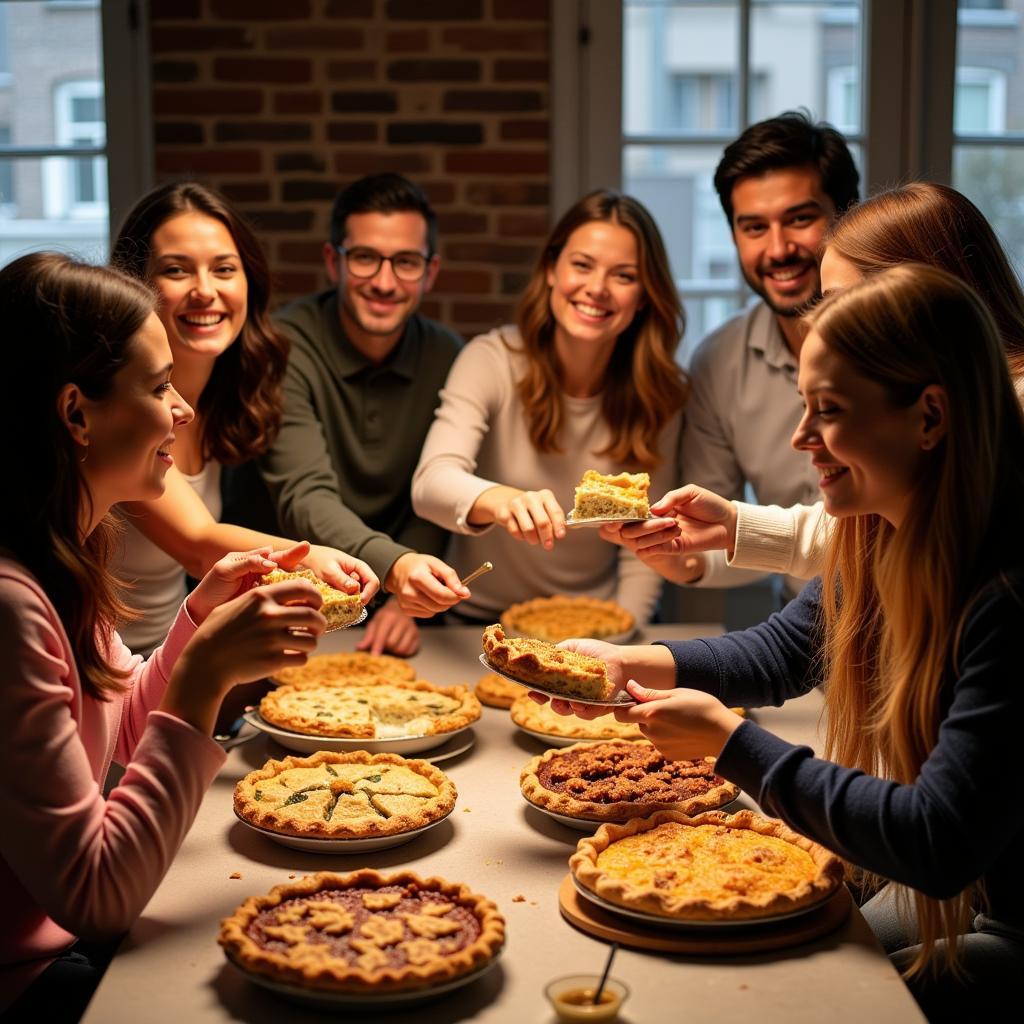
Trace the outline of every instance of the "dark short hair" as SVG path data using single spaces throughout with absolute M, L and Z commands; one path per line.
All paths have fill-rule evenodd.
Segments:
M 859 174 L 844 138 L 835 128 L 824 122 L 814 123 L 806 111 L 788 111 L 780 115 L 751 125 L 734 141 L 727 146 L 714 174 L 714 185 L 730 225 L 733 217 L 732 191 L 741 178 L 761 175 L 776 169 L 810 165 L 815 167 L 821 175 L 823 189 L 832 201 L 838 215 L 859 200 Z
M 341 245 L 344 239 L 347 219 L 351 214 L 374 213 L 415 212 L 421 214 L 426 222 L 428 251 L 432 256 L 437 250 L 437 217 L 426 196 L 422 190 L 403 176 L 396 173 L 383 173 L 366 176 L 350 184 L 337 195 L 332 209 L 330 224 L 330 242 L 336 247 Z

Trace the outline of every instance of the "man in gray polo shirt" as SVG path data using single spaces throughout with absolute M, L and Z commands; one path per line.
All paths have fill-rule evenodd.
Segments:
M 416 312 L 437 274 L 436 217 L 422 191 L 398 174 L 382 174 L 361 179 L 340 192 L 332 212 L 330 241 L 324 245 L 324 261 L 332 288 L 285 306 L 274 317 L 293 340 L 284 385 L 284 411 L 281 432 L 260 465 L 284 531 L 347 551 L 368 562 L 392 597 L 375 615 L 360 646 L 378 653 L 413 654 L 419 645 L 418 629 L 412 616 L 430 616 L 469 595 L 450 566 L 441 560 L 448 534 L 413 514 L 409 485 L 444 382 L 462 341 L 450 331 Z
M 760 504 L 813 503 L 819 499 L 817 476 L 805 453 L 794 451 L 789 443 L 803 410 L 797 387 L 798 356 L 806 331 L 800 316 L 820 295 L 819 261 L 822 237 L 833 220 L 858 200 L 859 176 L 843 137 L 827 124 L 814 124 L 802 113 L 790 112 L 752 126 L 726 148 L 713 180 L 732 232 L 743 279 L 761 299 L 710 334 L 697 349 L 691 365 L 692 388 L 682 446 L 682 464 L 685 481 L 709 489 L 729 499 L 742 499 L 748 482 Z M 674 561 L 672 580 L 712 587 L 738 586 L 762 575 L 729 568 L 721 551 Z

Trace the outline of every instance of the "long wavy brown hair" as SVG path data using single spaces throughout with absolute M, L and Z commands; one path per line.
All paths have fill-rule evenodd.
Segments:
M 201 433 L 203 459 L 233 465 L 266 452 L 280 428 L 282 404 L 281 386 L 287 362 L 289 344 L 286 337 L 274 327 L 268 316 L 271 282 L 265 255 L 251 227 L 221 194 L 196 182 L 161 185 L 142 198 L 128 214 L 119 231 L 112 250 L 111 262 L 116 268 L 148 282 L 152 235 L 170 218 L 186 213 L 200 213 L 223 223 L 237 247 L 248 284 L 247 318 L 236 341 L 217 358 L 211 375 L 198 400 L 196 411 Z
M 868 277 L 865 281 L 828 297 L 810 315 L 811 328 L 856 372 L 882 385 L 894 405 L 908 407 L 928 385 L 941 385 L 948 400 L 948 430 L 932 451 L 898 530 L 876 514 L 837 518 L 831 536 L 822 587 L 825 639 L 826 756 L 845 765 L 910 786 L 934 747 L 958 661 L 961 633 L 973 603 L 985 589 L 998 584 L 1003 567 L 1024 564 L 1019 518 L 1024 496 L 1024 424 L 993 317 L 975 292 L 951 273 L 921 264 L 907 264 Z M 973 905 L 984 897 L 978 882 L 952 898 L 939 900 L 903 886 L 895 887 L 902 907 L 915 906 L 922 951 L 907 973 L 943 966 L 958 972 L 956 936 L 968 930 Z M 944 957 L 933 956 L 940 938 L 947 938 Z M 883 880 L 866 874 L 867 885 L 878 886 Z
M 674 358 L 685 326 L 684 314 L 672 276 L 661 235 L 650 213 L 636 199 L 608 190 L 598 190 L 580 199 L 556 224 L 544 247 L 518 306 L 517 321 L 528 366 L 517 386 L 534 448 L 541 452 L 559 452 L 559 435 L 565 414 L 562 392 L 562 375 L 555 348 L 555 321 L 552 314 L 547 276 L 574 230 L 593 221 L 613 222 L 631 230 L 637 242 L 639 279 L 643 292 L 643 302 L 630 326 L 619 336 L 606 373 L 602 396 L 602 415 L 613 430 L 610 443 L 601 453 L 625 466 L 638 469 L 654 468 L 663 459 L 658 447 L 660 433 L 673 414 L 683 406 L 688 395 L 688 380 Z
M 5 368 L 11 383 L 0 406 L 0 433 L 8 439 L 4 470 L 15 483 L 0 502 L 0 545 L 35 576 L 52 602 L 67 632 L 84 692 L 100 700 L 123 689 L 127 674 L 109 665 L 104 642 L 119 621 L 132 615 L 118 597 L 117 583 L 107 568 L 116 526 L 109 515 L 83 539 L 81 524 L 92 517 L 91 499 L 80 469 L 78 450 L 58 414 L 58 392 L 72 382 L 90 399 L 101 400 L 110 394 L 115 374 L 130 360 L 134 337 L 156 306 L 156 296 L 141 282 L 109 269 L 84 264 L 60 254 L 43 252 L 23 256 L 0 271 L 0 299 L 9 344 L 5 348 Z
M 982 212 L 966 197 L 951 187 L 935 183 L 919 182 L 883 192 L 852 208 L 831 227 L 823 243 L 866 275 L 910 261 L 941 267 L 968 283 L 985 302 L 995 321 L 1014 379 L 1024 378 L 1024 291 L 998 239 Z

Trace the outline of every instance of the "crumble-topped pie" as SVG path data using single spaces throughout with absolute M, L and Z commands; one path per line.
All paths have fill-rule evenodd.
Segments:
M 230 959 L 243 969 L 277 981 L 322 991 L 372 994 L 429 988 L 471 973 L 485 966 L 502 950 L 506 923 L 493 902 L 458 883 L 450 883 L 439 877 L 422 878 L 406 870 L 388 876 L 367 868 L 347 874 L 323 872 L 275 887 L 267 895 L 252 897 L 222 922 L 218 941 Z
M 594 470 L 587 470 L 575 490 L 575 502 L 571 517 L 576 521 L 610 518 L 647 518 L 650 514 L 648 495 L 651 477 L 646 473 L 629 474 L 625 472 L 614 475 L 603 475 Z
M 260 585 L 267 585 L 289 580 L 302 579 L 312 583 L 322 597 L 321 612 L 327 621 L 327 630 L 343 628 L 356 622 L 364 612 L 360 593 L 347 594 L 331 586 L 307 569 L 288 571 L 278 569 L 261 576 Z
M 574 637 L 601 638 L 629 633 L 634 629 L 635 620 L 633 615 L 614 602 L 587 597 L 574 597 L 566 595 L 555 595 L 511 605 L 500 617 L 503 630 L 554 643 Z
M 668 761 L 647 741 L 612 741 L 597 743 L 583 743 L 546 752 L 532 759 L 524 768 L 520 777 L 521 791 L 529 802 L 550 811 L 572 817 L 606 821 L 621 821 L 649 815 L 657 810 L 673 810 L 688 814 L 719 808 L 734 799 L 739 792 L 736 786 L 715 774 L 713 757 L 690 761 Z
M 605 663 L 599 659 L 559 648 L 550 643 L 530 638 L 507 638 L 500 624 L 494 624 L 484 630 L 482 641 L 483 650 L 492 666 L 527 684 L 535 684 L 568 697 L 577 696 L 588 700 L 609 701 L 614 693 L 614 685 L 608 677 Z
M 479 679 L 474 688 L 474 692 L 482 704 L 502 709 L 507 709 L 511 707 L 514 701 L 521 697 L 530 700 L 526 695 L 526 687 L 513 682 L 493 673 L 488 673 Z
M 573 715 L 566 716 L 558 714 L 551 709 L 550 703 L 538 704 L 524 693 L 515 699 L 510 709 L 511 718 L 515 724 L 533 732 L 548 734 L 553 737 L 586 740 L 608 740 L 613 739 L 638 740 L 644 738 L 638 724 L 618 721 L 610 714 L 593 719 L 583 719 Z
M 375 677 L 395 681 L 410 681 L 416 679 L 416 671 L 410 663 L 402 659 L 386 655 L 375 655 L 363 652 L 312 655 L 304 665 L 285 668 L 277 671 L 271 678 L 279 684 L 298 686 L 302 685 L 357 681 L 364 677 Z
M 345 685 L 331 684 L 295 686 L 281 686 L 264 696 L 260 703 L 260 714 L 266 721 L 285 729 L 307 735 L 377 739 L 434 735 L 463 728 L 481 717 L 481 707 L 476 697 L 463 686 L 441 687 L 422 680 L 409 682 L 370 681 Z
M 746 810 L 730 815 L 714 810 L 691 816 L 665 811 L 621 825 L 603 824 L 594 836 L 581 840 L 569 863 L 577 883 L 609 902 L 631 909 L 682 920 L 750 920 L 784 914 L 819 902 L 836 890 L 843 878 L 842 862 L 833 853 L 788 828 L 784 823 Z
M 233 803 L 237 816 L 256 827 L 291 836 L 336 839 L 363 838 L 391 835 L 424 827 L 450 814 L 457 798 L 455 787 L 445 774 L 427 762 L 386 753 L 371 754 L 362 750 L 348 753 L 320 752 L 308 757 L 288 756 L 281 760 L 271 760 L 236 783 Z

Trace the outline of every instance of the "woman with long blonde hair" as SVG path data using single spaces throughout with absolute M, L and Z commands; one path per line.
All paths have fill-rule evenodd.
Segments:
M 614 677 L 640 702 L 615 717 L 638 723 L 647 737 L 672 759 L 718 753 L 717 771 L 753 795 L 763 808 L 839 854 L 869 887 L 889 883 L 867 913 L 931 1020 L 952 1012 L 976 1017 L 986 999 L 996 1003 L 1024 969 L 1024 894 L 1018 876 L 1024 857 L 1024 815 L 1008 794 L 1024 781 L 1016 734 L 1024 703 L 1019 677 L 1019 638 L 1024 630 L 1024 545 L 1019 524 L 1024 498 L 1024 424 L 993 319 L 974 291 L 943 270 L 913 264 L 890 269 L 827 298 L 810 317 L 812 329 L 802 351 L 799 381 L 807 409 L 792 441 L 819 469 L 826 510 L 835 518 L 824 576 L 766 624 L 724 637 L 641 648 L 577 641 L 577 647 L 605 658 Z M 825 761 L 732 714 L 726 705 L 775 705 L 824 683 L 827 725 Z
M 660 234 L 649 212 L 633 198 L 603 189 L 582 198 L 561 218 L 546 242 L 520 304 L 517 326 L 506 326 L 471 341 L 453 365 L 412 484 L 415 512 L 456 533 L 450 554 L 453 566 L 467 571 L 487 558 L 501 568 L 477 582 L 462 608 L 468 616 L 490 621 L 511 603 L 544 593 L 578 593 L 618 600 L 641 621 L 649 619 L 661 582 L 629 553 L 620 553 L 591 530 L 566 531 L 564 507 L 586 468 L 606 473 L 648 471 L 657 494 L 675 479 L 681 410 L 688 392 L 685 377 L 673 358 L 683 330 L 683 315 Z

